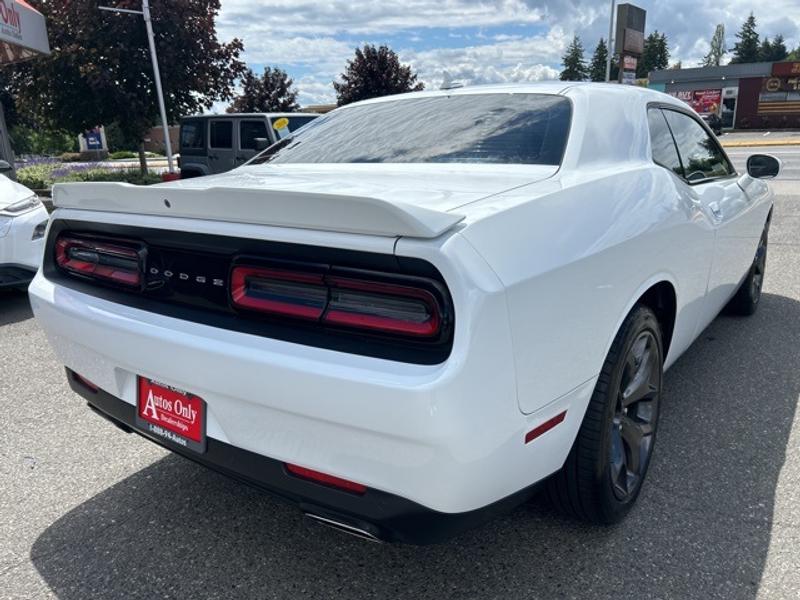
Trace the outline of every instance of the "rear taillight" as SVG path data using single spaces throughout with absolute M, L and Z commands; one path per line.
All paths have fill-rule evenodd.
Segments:
M 238 307 L 278 315 L 313 320 L 317 320 L 321 317 L 326 306 L 328 293 L 322 274 L 298 272 L 267 268 L 240 266 L 233 268 L 231 276 L 231 293 L 233 304 Z
M 101 239 L 60 236 L 55 243 L 55 256 L 57 265 L 62 269 L 71 273 L 132 288 L 141 287 L 143 280 L 143 251 L 139 247 L 107 242 Z
M 359 271 L 355 277 L 319 272 L 267 268 L 241 265 L 233 268 L 231 275 L 231 299 L 235 307 L 281 317 L 293 317 L 338 327 L 425 339 L 437 338 L 442 332 L 447 312 L 443 304 L 443 295 L 436 283 L 425 278 L 395 276 L 390 274 Z

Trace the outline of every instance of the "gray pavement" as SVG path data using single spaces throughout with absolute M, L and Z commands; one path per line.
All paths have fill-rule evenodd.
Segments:
M 800 192 L 795 169 L 774 186 L 779 195 L 771 238 L 763 304 L 753 318 L 719 317 L 668 373 L 656 455 L 638 506 L 623 523 L 611 528 L 590 527 L 558 515 L 542 498 L 440 546 L 416 547 L 368 544 L 304 520 L 297 510 L 164 451 L 134 435 L 126 435 L 89 412 L 80 398 L 71 393 L 23 294 L 0 293 L 0 598 L 60 598 L 66 600 L 101 598 L 573 598 L 800 598 L 800 421 L 796 409 L 800 388 Z M 739 164 L 745 156 L 731 153 Z

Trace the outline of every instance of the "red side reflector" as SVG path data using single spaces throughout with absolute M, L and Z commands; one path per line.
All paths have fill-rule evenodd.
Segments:
M 545 433 L 564 421 L 567 411 L 564 411 L 546 421 L 527 433 L 525 437 L 525 442 L 526 444 Z
M 321 484 L 358 494 L 364 494 L 367 490 L 366 486 L 330 475 L 289 463 L 285 463 L 287 470 L 295 476 Z
M 77 373 L 73 371 L 72 375 L 75 381 L 91 391 L 96 393 L 99 389 L 99 387 L 87 379 Z

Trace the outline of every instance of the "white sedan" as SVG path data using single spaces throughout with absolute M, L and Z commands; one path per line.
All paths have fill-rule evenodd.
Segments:
M 32 279 L 40 265 L 44 246 L 44 238 L 48 220 L 48 214 L 38 197 L 33 191 L 3 175 L 10 170 L 10 165 L 4 161 L 0 161 L 0 288 L 25 288 Z
M 44 263 L 29 290 L 34 311 L 68 373 L 69 383 L 96 411 L 126 431 L 133 431 L 184 456 L 288 499 L 318 521 L 367 538 L 422 543 L 440 540 L 527 499 L 543 484 L 562 509 L 591 523 L 615 523 L 631 509 L 644 483 L 656 436 L 664 373 L 723 308 L 746 315 L 757 309 L 764 272 L 773 196 L 763 179 L 776 176 L 780 163 L 766 154 L 750 157 L 747 173 L 738 173 L 708 128 L 686 105 L 664 94 L 629 86 L 552 83 L 425 92 L 365 101 L 332 111 L 229 173 L 145 188 L 110 183 L 58 185 Z

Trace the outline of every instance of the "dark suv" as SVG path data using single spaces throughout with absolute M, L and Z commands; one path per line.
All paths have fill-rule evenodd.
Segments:
M 235 114 L 190 116 L 182 118 L 180 134 L 180 164 L 182 178 L 188 178 L 224 172 L 243 164 L 261 150 L 320 116 L 314 113 L 239 113 Z

